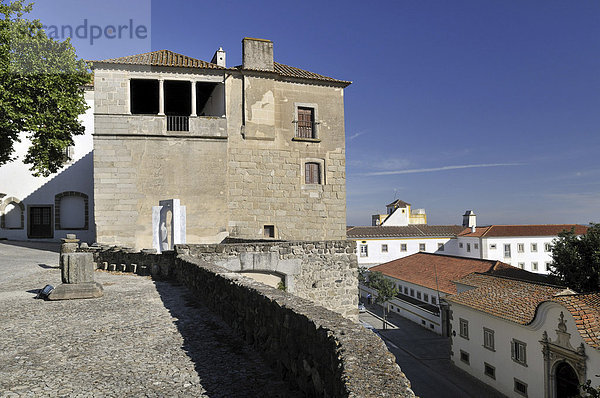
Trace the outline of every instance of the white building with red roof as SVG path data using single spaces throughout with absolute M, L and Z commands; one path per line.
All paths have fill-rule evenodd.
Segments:
M 450 305 L 452 336 L 452 359 L 455 365 L 509 397 L 546 397 L 553 398 L 573 396 L 579 393 L 579 386 L 589 379 L 596 388 L 600 383 L 600 294 L 577 294 L 561 287 L 489 274 L 475 273 L 466 276 L 456 281 L 457 294 L 447 298 Z
M 449 327 L 445 298 L 457 293 L 456 285 L 452 282 L 475 272 L 497 275 L 502 275 L 531 280 L 543 280 L 544 276 L 527 272 L 496 260 L 485 260 L 421 252 L 370 268 L 370 272 L 380 272 L 394 283 L 400 292 L 389 304 L 389 310 L 439 334 L 448 335 Z M 362 285 L 359 290 L 364 298 L 369 294 L 375 296 L 376 292 Z

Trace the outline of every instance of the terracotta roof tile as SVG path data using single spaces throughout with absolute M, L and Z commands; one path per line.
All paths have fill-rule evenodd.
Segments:
M 552 298 L 550 301 L 556 302 L 566 307 L 569 312 L 571 313 L 575 320 L 577 328 L 584 341 L 589 345 L 600 350 L 600 293 L 593 293 L 591 294 L 585 294 L 565 295 Z
M 494 225 L 483 227 L 477 227 L 475 232 L 473 234 L 468 228 L 459 236 L 484 237 L 501 237 L 524 236 L 556 236 L 561 232 L 567 230 L 575 229 L 575 233 L 579 235 L 587 232 L 588 227 L 582 225 L 572 224 L 550 224 L 546 225 Z
M 347 237 L 350 239 L 356 239 L 382 237 L 456 237 L 460 232 L 464 230 L 464 227 L 455 225 L 444 226 L 416 225 L 410 225 L 406 226 L 356 226 L 347 230 Z
M 466 291 L 448 298 L 448 301 L 460 304 L 519 324 L 526 325 L 533 321 L 538 305 L 566 289 L 561 287 L 506 278 L 490 275 L 475 273 L 466 276 L 455 282 L 475 287 L 475 289 Z
M 209 69 L 226 69 L 218 65 L 166 50 L 156 51 L 134 55 L 97 61 L 92 61 L 92 62 L 116 64 L 134 65 L 155 66 L 182 67 Z
M 348 84 L 348 85 L 352 83 L 349 81 L 340 80 L 298 68 L 286 65 L 274 61 L 274 71 L 282 76 L 299 78 L 332 82 Z
M 534 274 L 495 260 L 483 260 L 479 259 L 420 252 L 415 254 L 372 267 L 368 270 L 381 272 L 385 275 L 449 294 L 457 294 L 456 285 L 452 282 L 469 274 L 476 272 L 489 273 L 526 279 L 545 279 L 545 276 Z

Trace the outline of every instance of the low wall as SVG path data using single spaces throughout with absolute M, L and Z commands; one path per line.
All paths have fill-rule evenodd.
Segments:
M 283 378 L 309 396 L 340 397 L 414 397 L 408 380 L 395 362 L 395 358 L 376 335 L 341 315 L 300 297 L 265 285 L 186 253 L 184 248 L 178 248 L 179 253 L 169 252 L 159 255 L 147 252 L 135 252 L 113 248 L 90 248 L 82 251 L 92 251 L 99 267 L 176 279 L 186 286 L 212 310 L 219 315 L 249 344 L 255 347 Z
M 230 240 L 225 244 L 187 245 L 177 245 L 177 251 L 222 267 L 234 272 L 270 272 L 284 276 L 287 291 L 296 295 L 314 302 L 353 320 L 358 321 L 358 264 L 355 252 L 355 242 L 346 240 L 328 241 L 240 241 Z

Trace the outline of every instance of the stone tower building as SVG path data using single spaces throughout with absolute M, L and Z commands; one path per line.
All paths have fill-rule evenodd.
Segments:
M 273 61 L 273 43 L 268 40 L 246 38 L 242 40 L 243 62 L 241 66 L 226 67 L 224 50 L 219 49 L 210 63 L 165 50 L 94 62 L 95 83 L 94 184 L 95 218 L 98 242 L 143 248 L 152 247 L 152 208 L 161 200 L 176 198 L 187 208 L 187 243 L 219 243 L 224 237 L 328 240 L 345 238 L 345 144 L 343 94 L 350 82 L 334 79 Z

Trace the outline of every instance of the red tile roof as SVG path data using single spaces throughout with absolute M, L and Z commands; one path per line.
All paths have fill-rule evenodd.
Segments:
M 596 349 L 600 349 L 600 293 L 593 293 L 591 294 L 585 294 L 565 295 L 553 298 L 551 301 L 556 302 L 567 308 L 574 318 L 577 329 L 585 342 Z
M 134 65 L 176 67 L 181 67 L 207 69 L 217 69 L 224 70 L 228 69 L 221 66 L 167 50 L 161 50 L 146 53 L 90 62 L 99 64 L 106 63 L 111 64 Z M 340 80 L 298 68 L 274 62 L 274 72 L 280 76 L 322 81 L 336 83 L 341 83 L 346 86 L 352 83 L 349 81 Z M 241 70 L 241 65 L 230 69 Z
M 204 61 L 180 54 L 167 50 L 156 51 L 134 55 L 97 61 L 93 61 L 91 62 L 117 64 L 134 65 L 155 66 L 182 67 L 209 69 L 226 69 L 226 68 Z
M 372 238 L 381 237 L 456 237 L 465 227 L 454 225 L 445 226 L 441 225 L 437 226 L 423 225 L 410 225 L 406 226 L 357 226 L 347 229 L 347 238 L 352 239 Z
M 456 294 L 456 285 L 452 282 L 474 272 L 490 273 L 523 278 L 530 278 L 534 279 L 545 278 L 545 276 L 531 273 L 495 260 L 484 260 L 478 259 L 421 252 L 370 268 L 369 271 L 378 271 L 388 276 L 449 294 Z
M 544 301 L 565 290 L 561 287 L 489 275 L 477 273 L 465 276 L 455 282 L 475 287 L 475 289 L 466 291 L 448 298 L 448 301 L 464 305 L 469 307 L 522 325 L 529 324 L 534 318 L 537 306 Z
M 561 232 L 566 230 L 569 231 L 573 228 L 575 229 L 575 233 L 579 235 L 587 232 L 588 227 L 582 225 L 572 224 L 550 224 L 546 225 L 494 225 L 482 227 L 477 227 L 475 232 L 471 232 L 471 229 L 467 228 L 463 232 L 459 234 L 460 236 L 479 237 L 496 237 L 529 236 L 556 236 Z
M 600 349 L 600 293 L 582 294 L 568 294 L 573 292 L 561 287 L 500 277 L 494 275 L 470 274 L 456 282 L 476 287 L 475 288 L 447 298 L 452 303 L 457 303 L 503 319 L 523 325 L 529 324 L 534 320 L 537 309 L 544 301 L 554 302 L 564 306 L 575 319 L 575 325 L 585 342 L 596 349 Z

